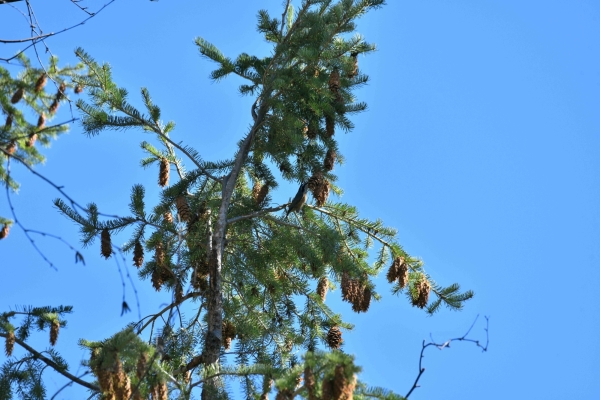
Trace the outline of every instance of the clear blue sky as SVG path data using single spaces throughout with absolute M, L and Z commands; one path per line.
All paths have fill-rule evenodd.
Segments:
M 338 299 L 340 293 L 330 293 L 327 301 L 357 327 L 344 335 L 346 348 L 364 368 L 362 380 L 405 394 L 415 378 L 422 339 L 443 340 L 464 334 L 477 314 L 490 315 L 490 346 L 487 354 L 464 342 L 443 351 L 429 350 L 424 361 L 426 371 L 412 399 L 599 399 L 600 305 L 597 294 L 600 283 L 600 174 L 600 2 L 589 0 L 389 1 L 387 6 L 360 21 L 358 30 L 380 48 L 375 54 L 360 58 L 360 68 L 373 79 L 358 95 L 369 104 L 369 111 L 355 118 L 356 131 L 339 138 L 346 165 L 335 168 L 345 193 L 342 200 L 357 206 L 366 217 L 377 218 L 398 229 L 400 241 L 408 252 L 424 259 L 427 271 L 442 284 L 458 283 L 477 294 L 459 314 L 443 309 L 432 318 L 409 306 L 404 297 L 393 297 L 384 278 L 376 282 L 384 300 L 371 306 L 369 313 L 357 315 Z M 166 118 L 176 121 L 175 138 L 196 147 L 206 159 L 228 158 L 250 122 L 249 99 L 239 97 L 235 77 L 214 85 L 207 79 L 213 65 L 200 57 L 192 39 L 201 35 L 231 57 L 243 52 L 265 56 L 269 49 L 255 30 L 256 13 L 261 6 L 280 16 L 281 1 L 159 2 L 119 0 L 83 26 L 47 41 L 63 62 L 74 62 L 73 49 L 79 45 L 98 60 L 112 63 L 115 81 L 129 89 L 133 103 L 139 104 L 139 87 L 147 87 Z M 76 312 L 60 335 L 57 349 L 66 352 L 74 370 L 85 351 L 73 348 L 79 338 L 103 339 L 137 318 L 137 310 L 120 318 L 121 283 L 115 262 L 100 260 L 98 244 L 83 251 L 88 265 L 74 264 L 74 254 L 59 242 L 37 236 L 36 241 L 58 268 L 58 273 L 47 266 L 15 226 L 7 240 L 0 241 L 0 310 L 17 305 L 73 304 Z M 38 170 L 61 185 L 81 203 L 96 202 L 104 213 L 125 215 L 131 185 L 145 183 L 151 196 L 158 193 L 156 168 L 141 170 L 139 142 L 151 138 L 139 132 L 107 132 L 90 140 L 74 125 L 69 134 L 56 141 L 47 152 L 48 162 Z M 77 228 L 57 213 L 50 201 L 59 194 L 23 169 L 13 168 L 23 189 L 13 198 L 21 221 L 28 227 L 56 234 L 77 245 Z M 84 17 L 66 0 L 49 3 L 31 0 L 43 28 L 52 32 Z M 27 36 L 25 19 L 7 5 L 0 6 L 0 38 Z M 144 316 L 169 299 L 162 293 L 157 296 L 147 282 L 139 282 L 131 266 Z M 66 382 L 59 376 L 49 379 L 49 395 Z M 470 335 L 485 340 L 482 317 Z M 293 195 L 294 188 L 283 185 L 278 196 L 284 200 Z M 5 194 L 1 194 L 0 214 L 9 215 Z M 60 398 L 80 398 L 79 391 L 62 391 Z M 36 335 L 33 342 L 43 347 L 48 338 Z M 55 121 L 70 118 L 64 106 Z M 126 298 L 134 306 L 135 300 L 129 283 Z M 86 1 L 93 11 L 105 2 Z

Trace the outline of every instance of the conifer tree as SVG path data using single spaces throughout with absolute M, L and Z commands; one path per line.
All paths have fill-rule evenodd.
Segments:
M 83 74 L 83 65 L 59 67 L 57 57 L 51 57 L 46 68 L 35 68 L 24 54 L 20 54 L 17 59 L 22 71 L 16 76 L 12 76 L 7 69 L 0 66 L 0 181 L 12 190 L 17 190 L 19 186 L 17 181 L 7 173 L 6 165 L 9 159 L 21 164 L 32 167 L 44 161 L 44 157 L 39 148 L 41 146 L 48 146 L 54 138 L 68 130 L 68 125 L 70 121 L 53 124 L 52 121 L 60 106 L 68 100 L 69 92 L 77 94 L 81 93 L 83 89 L 81 85 L 75 84 L 72 79 Z M 13 221 L 6 216 L 0 215 L 0 239 L 6 238 Z
M 75 52 L 90 74 L 73 78 L 76 85 L 86 86 L 89 101 L 78 100 L 85 132 L 92 136 L 107 130 L 138 129 L 152 134 L 155 143 L 141 143 L 148 155 L 141 164 L 156 167 L 162 196 L 149 208 L 143 185 L 135 185 L 131 192 L 130 215 L 111 219 L 102 216 L 93 202 L 83 214 L 59 199 L 54 202 L 64 215 L 79 224 L 84 245 L 95 245 L 104 257 L 112 258 L 114 237 L 125 230 L 132 233 L 122 250 L 129 251 L 141 278 L 157 289 L 172 292 L 172 304 L 101 342 L 80 341 L 90 354 L 87 364 L 96 381 L 84 381 L 70 374 L 57 353 L 32 359 L 31 366 L 8 362 L 0 373 L 0 399 L 9 399 L 16 388 L 30 394 L 31 398 L 45 398 L 40 370 L 46 364 L 105 399 L 228 398 L 226 379 L 240 379 L 247 399 L 267 399 L 274 390 L 278 399 L 402 399 L 399 395 L 361 383 L 353 357 L 343 352 L 343 337 L 353 327 L 326 305 L 327 296 L 340 295 L 357 312 L 368 312 L 371 301 L 380 299 L 372 278 L 386 272 L 393 294 L 405 294 L 409 303 L 433 315 L 442 305 L 458 310 L 474 293 L 460 291 L 459 285 L 441 286 L 425 271 L 422 261 L 408 254 L 396 240 L 396 232 L 381 221 L 362 218 L 354 206 L 333 201 L 332 195 L 339 192 L 333 170 L 344 159 L 336 137 L 354 128 L 350 116 L 365 110 L 367 105 L 357 100 L 354 91 L 369 81 L 356 61 L 376 48 L 356 32 L 356 21 L 365 13 L 383 6 L 384 0 L 303 0 L 296 10 L 288 0 L 281 18 L 272 18 L 264 9 L 258 12 L 258 30 L 272 45 L 271 54 L 265 57 L 243 54 L 232 60 L 205 39 L 195 39 L 200 53 L 218 66 L 210 76 L 216 82 L 231 74 L 241 78 L 240 93 L 253 97 L 251 128 L 241 136 L 236 152 L 227 160 L 208 161 L 176 135 L 174 122 L 165 122 L 146 88 L 140 90 L 145 109 L 140 111 L 128 102 L 128 91 L 113 82 L 109 64 L 99 64 L 81 48 Z M 70 308 L 26 309 L 0 315 L 0 335 L 6 339 L 6 354 L 10 354 L 15 343 L 24 347 L 31 328 L 47 329 L 53 345 Z M 271 197 L 283 180 L 308 189 L 310 195 L 282 205 L 271 205 Z M 184 309 L 191 311 L 192 319 L 170 318 Z

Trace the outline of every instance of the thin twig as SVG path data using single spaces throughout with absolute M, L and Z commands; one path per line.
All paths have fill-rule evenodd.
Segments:
M 463 336 L 456 338 L 450 339 L 443 343 L 435 343 L 432 339 L 432 342 L 426 343 L 423 339 L 422 348 L 420 353 L 419 364 L 419 371 L 414 383 L 408 393 L 404 396 L 407 400 L 412 393 L 415 389 L 419 387 L 418 383 L 425 370 L 422 364 L 424 356 L 424 352 L 427 347 L 434 346 L 441 350 L 445 348 L 449 348 L 451 342 L 456 341 L 465 341 L 474 343 L 478 347 L 482 348 L 482 352 L 486 352 L 488 348 L 489 342 L 489 317 L 485 316 L 486 322 L 485 333 L 486 331 L 486 342 L 485 346 L 480 344 L 479 340 L 472 339 L 468 339 L 467 336 L 470 332 L 478 319 L 479 315 L 478 314 L 473 323 L 468 330 Z

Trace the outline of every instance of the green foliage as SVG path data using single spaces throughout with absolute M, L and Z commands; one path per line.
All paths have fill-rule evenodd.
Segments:
M 352 131 L 351 115 L 366 110 L 366 105 L 355 98 L 355 90 L 368 82 L 368 77 L 356 70 L 355 59 L 376 49 L 355 32 L 357 18 L 384 3 L 378 0 L 304 0 L 296 10 L 289 3 L 280 21 L 263 10 L 258 14 L 258 30 L 274 47 L 267 58 L 245 54 L 229 59 L 204 38 L 195 39 L 201 54 L 218 65 L 210 77 L 217 81 L 233 73 L 244 80 L 239 92 L 257 97 L 252 108 L 254 123 L 231 160 L 207 162 L 192 148 L 170 138 L 176 124 L 162 122 L 160 110 L 145 87 L 140 91 L 145 110 L 139 110 L 128 102 L 128 91 L 113 82 L 109 64 L 100 65 L 81 48 L 75 52 L 90 74 L 73 78 L 76 84 L 86 86 L 89 97 L 76 103 L 83 116 L 82 127 L 90 137 L 108 129 L 123 130 L 136 128 L 151 134 L 154 140 L 141 142 L 148 155 L 140 164 L 147 168 L 164 158 L 174 165 L 178 176 L 162 192 L 159 199 L 146 199 L 143 185 L 133 185 L 129 216 L 103 218 L 93 202 L 81 213 L 58 198 L 54 203 L 63 214 L 79 225 L 83 246 L 91 246 L 102 232 L 130 234 L 123 251 L 142 248 L 153 253 L 139 270 L 140 278 L 150 280 L 155 289 L 173 292 L 173 303 L 103 342 L 80 342 L 91 351 L 90 367 L 99 379 L 120 364 L 134 386 L 139 383 L 144 394 L 168 380 L 172 398 L 188 398 L 200 387 L 210 387 L 225 396 L 223 377 L 240 379 L 249 400 L 269 391 L 271 379 L 281 395 L 308 398 L 310 389 L 319 396 L 334 386 L 355 392 L 355 398 L 399 399 L 403 398 L 381 388 L 370 388 L 355 377 L 359 370 L 352 357 L 340 351 L 324 352 L 318 349 L 331 344 L 327 333 L 334 328 L 349 331 L 353 327 L 327 306 L 317 289 L 317 282 L 326 277 L 331 291 L 339 290 L 356 312 L 366 312 L 372 299 L 380 299 L 373 279 L 393 260 L 402 258 L 408 270 L 408 282 L 392 284 L 392 293 L 406 292 L 410 303 L 433 313 L 443 304 L 457 311 L 474 293 L 461 291 L 457 283 L 443 288 L 425 273 L 422 261 L 408 254 L 396 240 L 396 231 L 378 220 L 365 219 L 354 206 L 327 200 L 329 190 L 340 193 L 325 157 L 334 149 L 338 163 L 342 160 L 335 130 Z M 314 196 L 300 212 L 286 216 L 284 206 L 269 207 L 269 197 L 257 202 L 257 192 L 263 185 L 274 191 L 282 179 L 297 183 L 308 182 Z M 152 358 L 148 372 L 141 379 L 132 372 L 142 353 Z M 207 362 L 208 348 L 214 338 L 221 343 L 220 362 Z M 314 388 L 297 384 L 307 368 L 314 374 Z M 222 317 L 224 328 L 210 329 L 211 311 Z M 0 376 L 0 385 L 17 382 L 9 370 Z M 138 337 L 149 333 L 151 346 Z M 0 329 L 10 330 L 7 317 Z M 43 316 L 30 317 L 34 321 L 46 321 Z M 428 303 L 430 290 L 437 298 Z M 24 340 L 30 322 L 20 335 Z M 191 312 L 193 317 L 187 320 L 183 312 Z M 216 236 L 219 228 L 223 227 L 223 236 Z
M 51 57 L 47 67 L 43 69 L 34 67 L 28 58 L 21 54 L 17 59 L 22 71 L 16 76 L 12 76 L 7 70 L 0 66 L 0 126 L 0 180 L 4 186 L 16 191 L 20 184 L 8 173 L 7 164 L 9 159 L 32 167 L 37 164 L 44 162 L 45 158 L 37 145 L 48 146 L 52 140 L 68 130 L 68 123 L 63 123 L 52 125 L 50 123 L 61 104 L 69 101 L 69 90 L 76 87 L 73 79 L 83 74 L 83 65 L 59 67 L 57 57 Z M 0 223 L 9 225 L 11 221 L 0 216 Z

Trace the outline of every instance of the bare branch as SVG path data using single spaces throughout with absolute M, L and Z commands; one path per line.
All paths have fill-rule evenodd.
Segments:
M 450 339 L 443 343 L 435 343 L 432 339 L 432 342 L 426 343 L 423 339 L 422 348 L 420 353 L 419 364 L 419 371 L 417 376 L 413 385 L 409 391 L 404 397 L 407 399 L 412 393 L 415 389 L 419 387 L 418 383 L 421 377 L 425 371 L 425 368 L 421 365 L 424 357 L 424 352 L 427 347 L 434 346 L 441 350 L 445 348 L 449 348 L 451 342 L 458 341 L 465 341 L 473 343 L 478 347 L 482 348 L 482 352 L 486 352 L 488 348 L 489 342 L 489 317 L 485 316 L 486 322 L 485 333 L 486 331 L 486 342 L 485 346 L 480 344 L 479 340 L 472 339 L 468 339 L 467 336 L 470 332 L 478 319 L 479 315 L 478 314 L 473 323 L 468 330 L 463 336 L 456 338 Z

